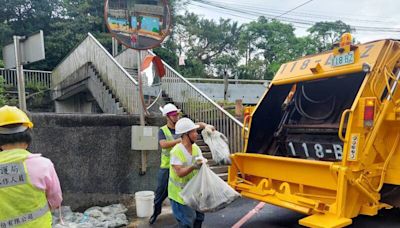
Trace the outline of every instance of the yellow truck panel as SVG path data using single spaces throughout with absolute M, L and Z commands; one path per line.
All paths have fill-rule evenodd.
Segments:
M 232 156 L 232 164 L 229 169 L 228 183 L 245 197 L 255 199 L 300 212 L 309 215 L 298 222 L 302 225 L 312 227 L 343 227 L 351 224 L 353 218 L 361 214 L 373 216 L 381 209 L 400 205 L 400 91 L 397 86 L 400 81 L 400 42 L 395 40 L 383 40 L 364 44 L 340 46 L 331 51 L 311 56 L 282 65 L 271 84 L 256 107 L 245 120 L 244 129 L 245 150 Z
M 287 83 L 290 81 L 294 82 L 297 81 L 301 81 L 318 78 L 320 77 L 333 76 L 343 73 L 361 71 L 363 63 L 367 63 L 373 66 L 377 60 L 380 53 L 385 42 L 386 41 L 379 41 L 360 45 L 355 51 L 355 62 L 350 66 L 332 67 L 331 62 L 334 55 L 332 51 L 320 54 L 302 58 L 302 59 L 286 63 L 281 66 L 274 78 L 272 83 L 277 84 Z M 312 73 L 311 69 L 316 68 L 318 63 L 321 68 L 320 73 Z

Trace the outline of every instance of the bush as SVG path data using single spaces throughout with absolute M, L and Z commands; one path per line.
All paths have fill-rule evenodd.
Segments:
M 2 76 L 0 74 L 0 107 L 5 105 L 6 103 L 5 91 L 4 86 L 4 80 Z

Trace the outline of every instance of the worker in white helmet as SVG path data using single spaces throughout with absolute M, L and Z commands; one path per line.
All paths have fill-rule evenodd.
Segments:
M 177 144 L 181 142 L 180 136 L 175 133 L 175 125 L 180 117 L 180 110 L 173 104 L 169 103 L 160 109 L 162 113 L 166 118 L 167 124 L 161 127 L 159 133 L 159 144 L 162 150 L 161 155 L 161 162 L 159 171 L 158 176 L 158 184 L 154 201 L 154 210 L 153 215 L 149 218 L 149 223 L 152 224 L 155 222 L 162 209 L 162 204 L 164 200 L 168 197 L 168 182 L 169 178 L 170 158 L 170 152 L 173 147 Z M 200 128 L 204 128 L 208 125 L 200 121 L 198 124 Z
M 198 132 L 197 131 L 200 125 L 196 125 L 193 121 L 188 118 L 181 118 L 176 124 L 176 134 L 181 134 L 182 141 L 175 146 L 171 151 L 170 167 L 168 189 L 168 196 L 171 202 L 171 206 L 175 217 L 179 224 L 179 227 L 197 228 L 201 227 L 202 223 L 204 220 L 204 214 L 193 209 L 187 206 L 180 195 L 180 193 L 185 186 L 198 172 L 198 170 L 202 164 L 206 163 L 207 161 L 202 155 L 202 153 L 199 147 L 195 142 L 198 136 Z

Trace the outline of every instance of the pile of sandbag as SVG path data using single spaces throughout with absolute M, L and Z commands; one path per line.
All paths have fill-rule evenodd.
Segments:
M 88 209 L 83 213 L 77 212 L 73 212 L 69 206 L 65 206 L 61 207 L 61 219 L 60 216 L 60 211 L 56 210 L 53 214 L 53 228 L 80 228 L 103 227 L 120 227 L 128 225 L 128 220 L 125 214 L 127 212 L 127 208 L 121 204 L 115 204 L 110 206 L 102 207 L 92 207 Z

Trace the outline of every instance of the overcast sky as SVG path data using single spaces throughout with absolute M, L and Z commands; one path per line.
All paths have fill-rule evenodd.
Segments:
M 306 29 L 311 26 L 308 24 L 320 21 L 330 21 L 341 20 L 346 23 L 356 27 L 355 38 L 362 42 L 385 38 L 389 38 L 400 39 L 400 0 L 313 0 L 299 8 L 280 17 L 283 20 L 300 22 L 300 24 L 294 24 L 296 29 L 296 35 L 301 36 L 307 34 Z M 226 18 L 230 18 L 241 23 L 246 23 L 256 19 L 258 15 L 265 15 L 268 17 L 276 17 L 310 0 L 253 0 L 249 1 L 237 0 L 204 0 L 210 2 L 210 4 L 203 4 L 193 0 L 185 9 L 211 19 Z M 227 8 L 222 10 L 221 6 Z

